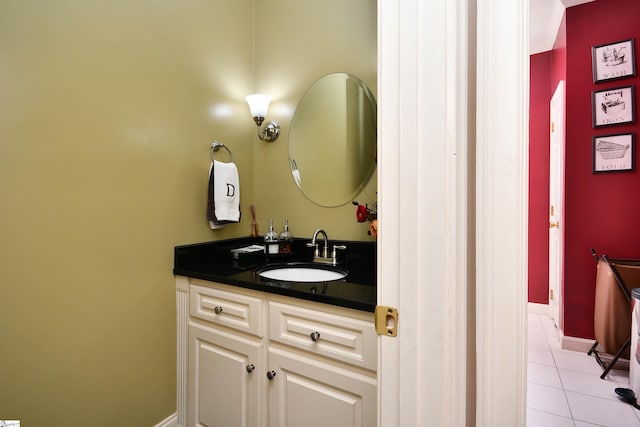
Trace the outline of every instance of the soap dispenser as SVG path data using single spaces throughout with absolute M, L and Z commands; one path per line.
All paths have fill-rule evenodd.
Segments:
M 293 237 L 289 230 L 288 225 L 288 218 L 285 218 L 284 227 L 283 231 L 281 232 L 279 237 L 280 241 L 279 244 L 279 254 L 292 254 L 292 243 Z
M 265 239 L 265 254 L 278 254 L 279 249 L 278 238 L 278 234 L 274 230 L 273 223 L 273 219 L 270 219 L 269 230 L 265 236 L 264 241 Z

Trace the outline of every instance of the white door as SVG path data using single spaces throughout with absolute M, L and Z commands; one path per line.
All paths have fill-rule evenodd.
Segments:
M 464 0 L 378 0 L 379 47 L 378 164 L 379 218 L 383 228 L 378 237 L 378 304 L 398 308 L 397 337 L 379 337 L 379 426 L 524 426 L 526 422 L 526 266 L 528 91 L 528 1 L 498 0 L 471 2 Z M 509 345 L 502 345 L 509 336 Z
M 565 81 L 560 81 L 550 102 L 550 180 L 549 213 L 549 306 L 550 314 L 558 329 L 562 331 L 562 270 L 563 248 L 562 230 L 563 224 L 564 153 L 565 147 Z

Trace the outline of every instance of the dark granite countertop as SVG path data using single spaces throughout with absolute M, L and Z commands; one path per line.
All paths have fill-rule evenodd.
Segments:
M 277 281 L 260 277 L 256 272 L 259 268 L 276 263 L 311 262 L 313 258 L 313 250 L 305 245 L 312 239 L 295 238 L 292 245 L 292 254 L 265 257 L 262 253 L 245 256 L 238 260 L 234 259 L 230 250 L 256 244 L 263 244 L 262 239 L 249 237 L 179 246 L 175 247 L 173 274 L 210 281 L 318 302 L 372 312 L 376 309 L 376 242 L 367 242 L 330 240 L 330 248 L 335 244 L 346 245 L 348 249 L 339 252 L 339 267 L 348 271 L 348 275 L 344 279 L 326 282 L 299 282 Z

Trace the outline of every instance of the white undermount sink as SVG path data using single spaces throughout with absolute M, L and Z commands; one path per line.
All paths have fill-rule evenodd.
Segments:
M 348 272 L 344 270 L 329 265 L 291 264 L 284 264 L 264 267 L 256 272 L 263 278 L 277 281 L 300 282 L 324 282 L 340 280 L 347 276 Z

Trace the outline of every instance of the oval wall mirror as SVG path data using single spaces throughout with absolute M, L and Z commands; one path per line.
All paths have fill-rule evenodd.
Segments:
M 309 200 L 323 207 L 337 207 L 351 202 L 367 183 L 376 168 L 377 110 L 375 98 L 364 82 L 352 75 L 345 73 L 333 73 L 323 77 L 311 85 L 303 95 L 296 108 L 292 121 L 289 134 L 289 159 L 294 180 L 301 191 Z

